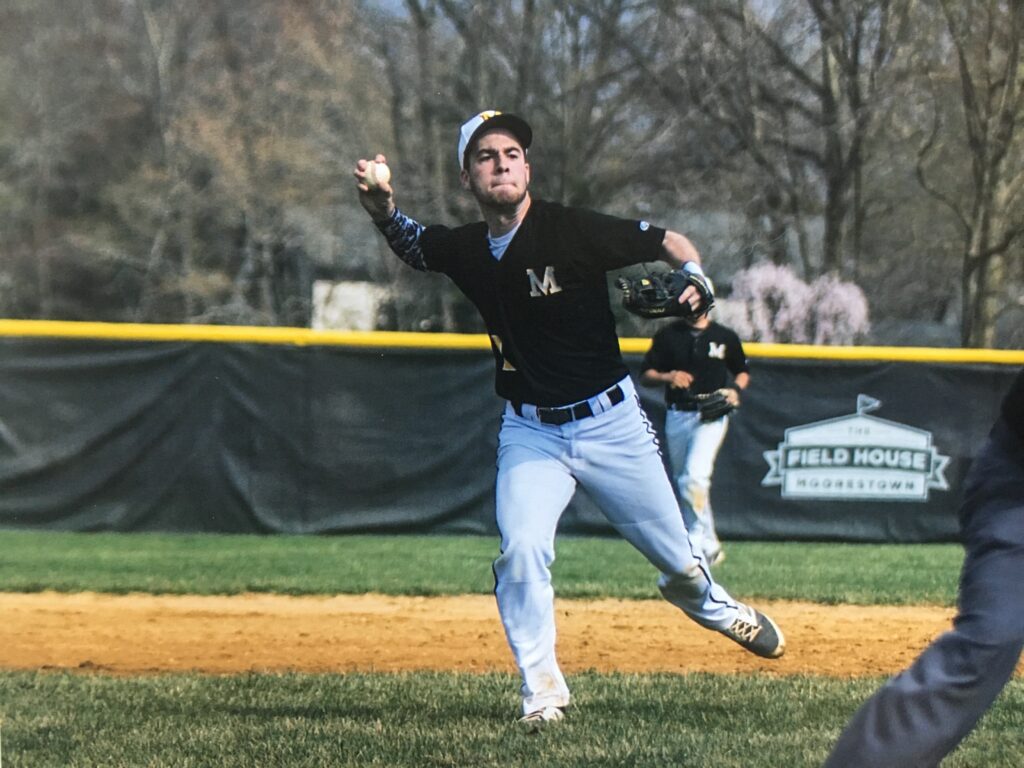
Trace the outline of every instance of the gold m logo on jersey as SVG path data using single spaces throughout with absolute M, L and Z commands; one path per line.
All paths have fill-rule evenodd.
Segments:
M 545 269 L 543 280 L 539 280 L 532 269 L 526 270 L 530 283 L 530 297 L 537 297 L 555 294 L 562 291 L 562 289 L 555 280 L 554 267 L 548 265 Z

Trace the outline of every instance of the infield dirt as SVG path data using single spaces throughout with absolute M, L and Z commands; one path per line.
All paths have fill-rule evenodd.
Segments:
M 125 675 L 180 671 L 220 674 L 274 671 L 318 672 L 433 670 L 477 672 L 515 671 L 492 596 L 415 598 L 374 595 L 305 597 L 271 595 L 215 596 L 167 596 L 45 593 L 0 593 L 0 667 L 11 669 L 61 669 L 102 671 Z M 889 675 L 905 667 L 930 640 L 951 626 L 952 608 L 832 606 L 791 602 L 757 603 L 781 625 L 787 638 L 787 656 L 774 662 L 755 658 L 716 633 L 702 629 L 664 601 L 561 600 L 556 603 L 560 660 L 565 671 L 684 672 L 810 674 L 844 677 Z

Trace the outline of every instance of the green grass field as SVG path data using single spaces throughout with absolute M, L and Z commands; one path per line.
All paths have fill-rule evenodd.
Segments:
M 488 594 L 493 590 L 492 561 L 499 554 L 496 537 L 389 536 L 341 536 L 337 537 L 49 533 L 0 531 L 0 591 L 97 591 L 118 593 L 229 594 L 259 592 L 290 594 L 378 593 L 404 595 Z M 961 547 L 950 544 L 905 546 L 879 545 L 733 542 L 727 546 L 728 558 L 714 573 L 735 595 L 750 598 L 803 600 L 822 603 L 952 605 L 962 556 Z M 618 539 L 560 537 L 554 571 L 557 592 L 561 597 L 659 599 L 652 567 L 630 546 Z
M 538 737 L 524 736 L 511 725 L 517 709 L 516 680 L 507 675 L 424 674 L 272 675 L 213 676 L 169 674 L 129 678 L 41 671 L 0 673 L 0 735 L 3 766 L 562 766 L 818 766 L 848 715 L 881 682 L 875 679 L 783 678 L 713 675 L 572 675 L 575 708 L 563 726 Z M 423 595 L 491 592 L 490 562 L 498 551 L 495 539 L 468 537 L 277 537 L 0 533 L 0 591 L 38 590 L 226 594 L 251 591 L 309 594 L 374 592 Z M 717 575 L 738 596 L 875 604 L 952 604 L 962 554 L 956 545 L 881 546 L 735 542 Z M 554 573 L 560 596 L 655 598 L 654 572 L 631 548 L 615 540 L 561 538 Z M 1024 755 L 1024 684 L 1016 680 L 946 766 L 1020 766 Z
M 516 680 L 507 675 L 404 674 L 400 675 L 250 675 L 226 677 L 171 675 L 123 679 L 105 676 L 46 673 L 8 673 L 0 676 L 4 765 L 61 768 L 149 766 L 352 766 L 466 767 L 555 766 L 562 768 L 711 765 L 723 768 L 818 766 L 848 715 L 879 681 L 708 675 L 574 675 L 575 707 L 559 729 L 537 736 L 525 736 L 513 727 Z M 1024 749 L 1024 687 L 1016 682 L 945 766 L 1019 767 Z

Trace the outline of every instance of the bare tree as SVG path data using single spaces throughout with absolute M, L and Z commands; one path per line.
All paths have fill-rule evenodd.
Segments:
M 412 275 L 387 254 L 356 202 L 350 172 L 353 160 L 379 150 L 389 154 L 403 208 L 427 221 L 458 222 L 476 214 L 474 200 L 460 189 L 454 151 L 456 129 L 468 115 L 487 106 L 522 112 L 536 127 L 534 188 L 539 196 L 686 227 L 716 251 L 735 251 L 719 282 L 727 293 L 730 274 L 764 260 L 796 266 L 806 281 L 835 270 L 872 282 L 873 317 L 889 323 L 911 319 L 951 321 L 962 293 L 965 344 L 1009 344 L 1024 325 L 1021 192 L 1024 154 L 1019 134 L 1021 2 L 1002 0 L 926 3 L 909 0 L 593 0 L 402 0 L 253 0 L 249 3 L 135 0 L 5 0 L 0 12 L 0 313 L 26 317 L 306 324 L 313 278 L 384 281 L 397 287 L 389 328 L 480 330 L 474 311 L 443 278 Z M 948 244 L 963 237 L 962 257 Z
M 1001 315 L 1014 309 L 1020 296 L 1019 269 L 1012 270 L 1010 259 L 1020 260 L 1024 218 L 1022 211 L 1024 184 L 1024 141 L 1018 129 L 1024 107 L 1024 64 L 1021 60 L 1021 46 L 1024 33 L 1024 4 L 1016 0 L 974 0 L 959 2 L 940 2 L 956 63 L 959 80 L 964 123 L 964 141 L 970 162 L 969 184 L 958 190 L 940 186 L 933 181 L 935 151 L 945 126 L 937 109 L 932 130 L 918 151 L 918 174 L 921 186 L 953 212 L 963 233 L 961 342 L 966 346 L 992 347 L 998 345 L 997 329 Z
M 187 230 L 192 221 L 188 204 L 185 174 L 186 159 L 180 129 L 179 112 L 183 107 L 183 90 L 187 85 L 186 75 L 189 69 L 185 64 L 189 53 L 189 35 L 198 18 L 199 8 L 188 3 L 180 4 L 165 15 L 158 13 L 152 0 L 134 0 L 133 5 L 144 33 L 141 47 L 148 66 L 143 69 L 142 83 L 134 84 L 137 74 L 120 59 L 113 59 L 125 87 L 150 98 L 157 129 L 157 151 L 155 162 L 165 174 L 158 205 L 158 219 L 148 250 L 139 299 L 135 313 L 135 320 L 144 320 L 152 316 L 157 297 L 164 289 L 168 241 L 173 237 L 179 241 L 182 258 L 179 268 L 180 274 L 187 276 L 192 272 L 191 243 Z M 192 317 L 197 313 L 192 293 L 187 291 L 184 300 L 185 317 Z
M 741 0 L 726 2 L 692 1 L 683 3 L 658 2 L 663 18 L 664 47 L 644 65 L 658 77 L 670 105 L 686 113 L 700 113 L 716 134 L 707 145 L 725 167 L 746 175 L 753 218 L 765 217 L 770 257 L 778 263 L 784 261 L 785 230 L 793 228 L 804 273 L 810 277 L 819 272 L 855 272 L 864 224 L 863 172 L 865 141 L 883 103 L 882 74 L 894 61 L 897 49 L 907 35 L 909 3 L 886 0 L 791 0 L 769 5 Z M 824 229 L 820 265 L 811 256 L 806 220 L 820 214 Z M 746 157 L 753 165 L 736 163 L 737 153 Z

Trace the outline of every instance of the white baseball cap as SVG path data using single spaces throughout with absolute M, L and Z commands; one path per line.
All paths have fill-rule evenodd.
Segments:
M 466 167 L 466 151 L 476 139 L 480 137 L 484 132 L 497 129 L 506 129 L 514 135 L 524 150 L 527 150 L 532 142 L 532 130 L 525 120 L 515 115 L 494 110 L 486 110 L 471 118 L 461 126 L 458 147 L 458 159 L 460 170 Z

